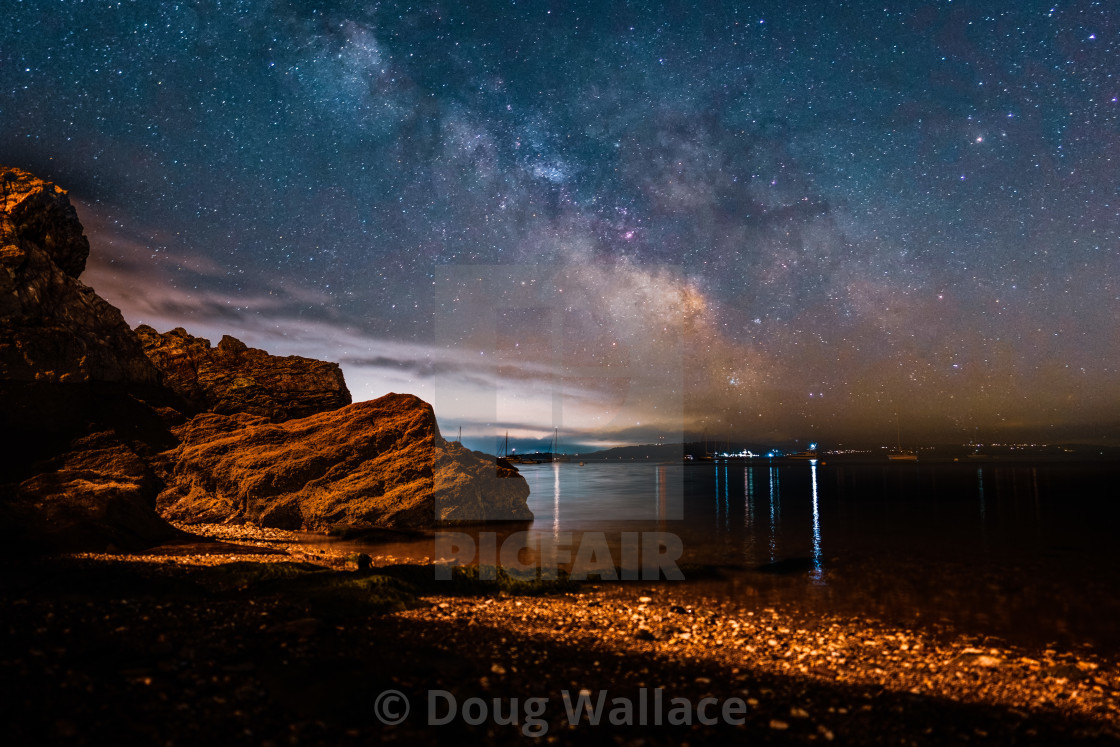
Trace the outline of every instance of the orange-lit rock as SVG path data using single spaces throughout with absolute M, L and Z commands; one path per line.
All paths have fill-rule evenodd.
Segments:
M 19 169 L 0 168 L 0 431 L 8 437 L 0 455 L 0 522 L 11 535 L 0 552 L 142 549 L 180 534 L 155 511 L 185 521 L 248 521 L 268 526 L 321 529 L 337 526 L 430 526 L 439 521 L 473 521 L 532 518 L 525 501 L 529 488 L 516 470 L 441 439 L 431 407 L 411 395 L 393 395 L 353 405 L 338 365 L 294 356 L 275 357 L 226 335 L 216 348 L 178 328 L 162 335 L 145 326 L 133 333 L 118 310 L 78 280 L 90 248 L 64 191 Z
M 0 167 L 0 309 L 0 380 L 72 382 L 95 381 L 159 382 L 159 373 L 144 354 L 137 339 L 118 310 L 78 280 L 89 252 L 89 245 L 75 211 L 63 189 L 19 169 Z
M 198 409 L 222 414 L 245 413 L 265 416 L 275 421 L 281 421 L 335 409 L 351 403 L 351 397 L 338 364 L 296 356 L 276 356 L 249 346 L 226 334 L 215 348 L 207 339 L 191 336 L 182 327 L 161 334 L 148 325 L 141 325 L 135 331 L 144 346 L 144 351 L 164 376 L 164 383 Z
M 88 434 L 72 441 L 67 450 L 50 461 L 49 467 L 19 484 L 16 499 L 3 506 L 7 528 L 18 527 L 19 536 L 11 539 L 21 549 L 74 551 L 139 550 L 180 534 L 153 511 L 153 501 L 160 483 L 145 460 L 109 429 Z
M 532 519 L 526 500 L 529 490 L 525 481 L 513 468 L 496 466 L 493 458 L 442 439 L 430 405 L 409 394 L 389 394 L 381 398 L 278 424 L 250 415 L 200 415 L 178 429 L 182 444 L 167 455 L 173 467 L 168 478 L 169 486 L 159 497 L 159 509 L 166 518 L 189 522 L 247 522 L 277 528 L 319 530 L 343 527 L 424 527 L 442 521 L 466 522 Z
M 65 191 L 20 169 L 0 167 L 0 344 L 0 427 L 7 445 L 0 453 L 0 521 L 10 534 L 3 551 L 141 549 L 178 533 L 153 511 L 160 484 L 145 460 L 174 442 L 162 413 L 173 412 L 159 383 L 160 376 L 118 310 L 78 280 L 89 253 L 89 244 Z M 160 402 L 158 410 L 143 401 L 150 398 Z

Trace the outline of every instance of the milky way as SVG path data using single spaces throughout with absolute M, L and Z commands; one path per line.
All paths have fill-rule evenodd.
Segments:
M 1112 437 L 1120 415 L 1120 12 L 1108 2 L 540 3 L 11 2 L 0 36 L 0 162 L 29 169 L 70 189 L 95 248 L 85 280 L 138 322 L 214 337 L 228 332 L 273 352 L 338 359 L 358 399 L 404 389 L 433 399 L 445 433 L 460 427 L 480 447 L 506 428 L 526 438 L 563 427 L 571 443 L 646 441 L 711 432 L 749 439 L 892 440 L 897 416 L 913 439 L 1090 438 Z

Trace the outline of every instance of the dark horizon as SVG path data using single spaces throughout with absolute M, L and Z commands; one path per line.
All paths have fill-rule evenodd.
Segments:
M 691 435 L 683 440 L 661 442 L 653 441 L 621 442 L 612 447 L 598 442 L 580 442 L 577 438 L 561 444 L 555 453 L 560 455 L 581 456 L 614 449 L 667 448 L 680 447 L 687 453 L 689 448 L 700 448 L 707 442 L 709 452 L 737 451 L 747 447 L 760 454 L 770 449 L 798 451 L 807 449 L 809 444 L 817 442 L 820 452 L 839 450 L 892 450 L 900 446 L 904 449 L 931 449 L 967 451 L 969 447 L 1025 447 L 1037 449 L 1071 448 L 1081 455 L 1087 455 L 1087 450 L 1101 448 L 1108 457 L 1120 456 L 1115 450 L 1120 448 L 1120 439 L 1110 434 L 1086 436 L 1084 431 L 1070 430 L 1063 436 L 1056 434 L 1049 438 L 1033 437 L 1029 434 L 1011 432 L 986 438 L 931 438 L 903 439 L 900 444 L 894 439 L 877 441 L 869 439 L 784 438 L 776 439 L 734 437 L 727 449 L 728 439 Z M 551 439 L 510 438 L 510 453 L 521 455 L 550 454 Z M 500 454 L 504 438 L 491 439 L 464 436 L 463 442 L 468 448 L 490 454 Z M 444 439 L 458 441 L 457 432 L 443 433 Z

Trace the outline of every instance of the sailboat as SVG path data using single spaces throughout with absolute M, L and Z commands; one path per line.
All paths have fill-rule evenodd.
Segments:
M 916 452 L 909 450 L 904 450 L 901 448 L 899 416 L 896 412 L 896 449 L 888 454 L 888 460 L 892 461 L 909 462 L 917 461 L 918 459 Z
M 563 455 L 557 453 L 558 449 L 558 428 L 554 428 L 554 437 L 551 446 L 550 451 L 552 458 L 552 462 L 557 463 L 570 461 L 570 456 L 565 454 Z

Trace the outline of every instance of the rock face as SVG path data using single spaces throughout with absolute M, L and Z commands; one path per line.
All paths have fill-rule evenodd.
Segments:
M 494 458 L 442 440 L 431 407 L 412 395 L 390 394 L 376 400 L 349 405 L 341 409 L 283 423 L 271 423 L 260 417 L 200 415 L 178 430 L 182 444 L 169 456 L 174 465 L 167 489 L 159 496 L 158 505 L 164 517 L 187 522 L 249 522 L 276 528 L 318 530 L 346 527 L 423 527 L 438 522 L 468 522 L 533 519 L 526 503 L 528 485 L 516 470 L 495 466 Z
M 162 334 L 149 326 L 141 325 L 135 331 L 147 356 L 163 374 L 165 384 L 198 409 L 223 414 L 245 413 L 265 416 L 277 422 L 332 410 L 350 404 L 352 400 L 338 364 L 295 356 L 275 356 L 248 346 L 231 336 L 225 335 L 216 347 L 211 347 L 210 340 L 190 335 L 181 327 Z
M 69 449 L 52 460 L 49 467 L 18 485 L 16 499 L 1 508 L 6 528 L 19 528 L 17 543 L 21 550 L 34 548 L 71 551 L 138 550 L 177 535 L 177 531 L 155 513 L 153 499 L 161 484 L 144 459 L 108 429 L 91 433 L 70 442 Z
M 0 381 L 0 432 L 15 435 L 0 452 L 0 523 L 8 532 L 0 554 L 53 551 L 138 550 L 180 534 L 155 513 L 155 499 L 163 485 L 149 464 L 156 454 L 177 444 L 170 428 L 177 416 L 170 393 L 157 387 L 107 382 L 61 383 L 37 381 Z
M 0 216 L 0 379 L 66 382 L 101 381 L 123 381 L 153 384 L 160 378 L 119 311 L 78 280 L 90 250 L 75 211 L 63 190 L 22 170 L 0 167 L 0 194 L 4 201 Z
M 140 549 L 179 533 L 153 511 L 161 484 L 147 464 L 147 458 L 175 443 L 162 414 L 175 409 L 158 383 L 160 376 L 118 310 L 79 281 L 90 246 L 65 191 L 18 169 L 0 167 L 0 370 L 0 431 L 7 435 L 6 446 L 0 453 L 0 521 L 10 533 L 0 552 L 71 550 Z
M 156 512 L 187 522 L 226 521 L 295 528 L 430 526 L 438 522 L 533 518 L 526 506 L 528 486 L 516 470 L 441 439 L 431 407 L 408 394 L 353 405 L 338 365 L 294 356 L 275 357 L 226 336 L 216 347 L 179 329 L 161 335 L 149 326 L 131 331 L 119 311 L 79 281 L 90 247 L 64 191 L 21 170 L 0 167 L 0 431 L 8 437 L 0 455 L 0 524 L 10 533 L 0 552 L 138 550 L 182 534 Z

